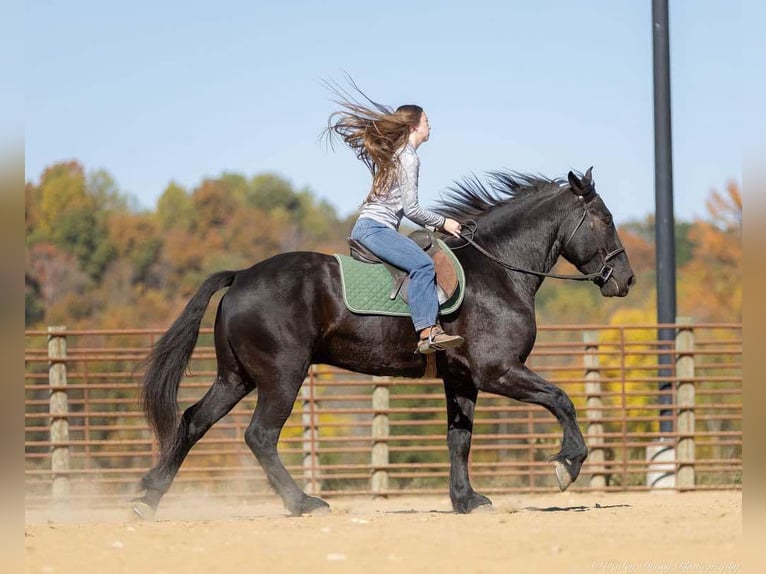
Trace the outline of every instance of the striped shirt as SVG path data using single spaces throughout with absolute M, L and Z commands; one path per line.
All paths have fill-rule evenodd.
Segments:
M 399 153 L 399 163 L 396 180 L 385 197 L 381 196 L 375 196 L 364 203 L 361 209 L 359 218 L 368 218 L 398 230 L 403 217 L 419 225 L 440 228 L 444 225 L 445 218 L 441 215 L 422 208 L 418 202 L 418 180 L 420 161 L 415 148 L 408 142 Z

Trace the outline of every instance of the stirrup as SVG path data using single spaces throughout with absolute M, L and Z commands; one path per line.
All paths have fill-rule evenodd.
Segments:
M 429 334 L 427 338 L 421 338 L 418 343 L 415 353 L 426 354 L 430 354 L 439 351 L 443 351 L 449 348 L 457 347 L 463 344 L 464 340 L 461 336 L 448 334 L 443 331 L 440 326 L 437 325 L 430 328 Z

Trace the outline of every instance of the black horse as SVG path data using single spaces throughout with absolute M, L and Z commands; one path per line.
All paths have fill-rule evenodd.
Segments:
M 338 263 L 334 257 L 309 251 L 279 254 L 241 271 L 220 271 L 207 278 L 181 314 L 149 353 L 141 397 L 147 417 L 160 442 L 161 460 L 141 480 L 142 495 L 131 506 L 140 518 L 151 518 L 190 449 L 210 427 L 251 391 L 258 389 L 257 404 L 244 438 L 289 512 L 295 516 L 329 508 L 325 500 L 307 495 L 292 478 L 278 456 L 277 442 L 311 363 L 323 363 L 366 374 L 411 377 L 423 377 L 427 359 L 415 353 L 416 335 L 409 318 L 352 314 L 343 304 Z M 436 211 L 462 221 L 475 220 L 476 228 L 470 243 L 457 237 L 446 240 L 456 251 L 468 281 L 464 302 L 456 313 L 440 318 L 449 331 L 465 336 L 465 345 L 436 355 L 437 372 L 444 382 L 447 411 L 447 440 L 451 465 L 449 490 L 454 511 L 465 514 L 492 501 L 472 489 L 467 466 L 478 390 L 544 406 L 557 418 L 563 429 L 562 449 L 551 459 L 562 491 L 577 477 L 588 452 L 568 394 L 524 366 L 536 339 L 534 298 L 546 275 L 561 255 L 600 287 L 603 297 L 626 296 L 635 279 L 607 207 L 594 189 L 590 168 L 583 177 L 569 171 L 568 180 L 551 180 L 507 172 L 493 173 L 486 185 L 474 178 L 455 185 Z M 214 333 L 218 373 L 206 394 L 178 418 L 177 390 L 197 340 L 200 322 L 214 292 L 229 287 L 218 305 Z

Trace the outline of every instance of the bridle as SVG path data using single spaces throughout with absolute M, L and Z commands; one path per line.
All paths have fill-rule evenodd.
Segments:
M 468 220 L 462 226 L 469 229 L 468 233 L 460 232 L 460 237 L 493 262 L 511 271 L 543 277 L 577 281 L 592 281 L 601 288 L 612 276 L 615 269 L 607 263 L 615 257 L 625 251 L 623 247 L 613 250 L 604 256 L 600 270 L 593 273 L 578 275 L 565 275 L 542 272 L 518 267 L 503 261 L 476 243 L 473 238 L 478 226 L 476 220 Z M 595 196 L 595 191 L 591 188 L 586 194 L 577 196 L 583 201 L 583 212 L 578 222 L 561 249 L 563 251 L 573 238 L 585 221 L 589 213 L 587 206 Z

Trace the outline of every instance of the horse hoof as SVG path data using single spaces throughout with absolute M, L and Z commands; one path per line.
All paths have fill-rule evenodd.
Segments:
M 554 466 L 556 479 L 561 492 L 564 492 L 573 481 L 571 476 L 563 463 L 555 459 Z
M 482 512 L 490 512 L 494 510 L 491 500 L 485 496 L 475 492 L 474 492 L 466 499 L 453 499 L 453 511 L 459 514 L 466 514 Z
M 325 501 L 318 497 L 306 496 L 301 502 L 299 508 L 290 508 L 290 511 L 293 516 L 310 515 L 322 515 L 332 513 L 329 504 Z
M 142 501 L 138 500 L 131 503 L 131 507 L 132 514 L 134 518 L 143 521 L 153 521 L 155 516 L 155 509 L 146 503 Z

